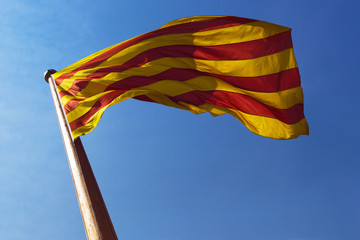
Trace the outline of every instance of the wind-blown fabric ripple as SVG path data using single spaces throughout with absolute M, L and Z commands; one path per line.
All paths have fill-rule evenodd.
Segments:
M 229 113 L 240 121 L 251 131 L 262 136 L 278 139 L 286 139 L 295 138 L 309 132 L 308 125 L 304 115 L 303 95 L 298 68 L 293 51 L 290 28 L 252 19 L 224 16 L 203 16 L 186 18 L 173 21 L 156 30 L 115 45 L 93 54 L 54 74 L 57 86 L 74 138 L 86 134 L 95 128 L 106 108 L 129 98 L 158 103 L 190 111 L 197 114 L 207 112 L 214 116 Z

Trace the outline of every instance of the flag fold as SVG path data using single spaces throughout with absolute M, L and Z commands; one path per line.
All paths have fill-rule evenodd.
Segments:
M 304 115 L 303 95 L 298 68 L 293 51 L 290 28 L 262 21 L 228 16 L 204 16 L 185 18 L 173 21 L 156 30 L 115 45 L 93 54 L 54 74 L 55 80 L 74 138 L 88 133 L 95 128 L 106 108 L 129 98 L 153 102 L 190 111 L 197 114 L 207 112 L 215 116 L 227 113 L 235 117 L 252 132 L 262 136 L 278 139 L 289 139 L 308 134 L 308 125 Z

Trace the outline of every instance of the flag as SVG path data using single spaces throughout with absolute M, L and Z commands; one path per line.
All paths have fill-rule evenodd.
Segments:
M 190 111 L 197 114 L 207 112 L 214 116 L 229 113 L 241 122 L 252 132 L 262 136 L 278 139 L 290 139 L 308 133 L 308 125 L 304 116 L 302 91 L 298 67 L 294 56 L 290 28 L 258 20 L 228 16 L 202 16 L 179 19 L 166 24 L 160 28 L 115 45 L 93 54 L 54 74 L 55 80 L 74 138 L 88 133 L 95 128 L 106 108 L 129 98 L 152 102 Z

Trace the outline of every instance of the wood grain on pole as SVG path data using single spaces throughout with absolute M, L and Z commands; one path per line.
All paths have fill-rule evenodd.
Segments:
M 71 173 L 73 180 L 80 209 L 85 229 L 86 235 L 88 240 L 118 240 L 116 234 L 104 202 L 99 188 L 82 144 L 80 138 L 78 138 L 74 141 L 69 124 L 58 93 L 54 79 L 51 74 L 55 73 L 55 70 L 48 70 L 45 74 L 45 79 L 49 84 L 57 115 L 61 132 L 63 139 Z

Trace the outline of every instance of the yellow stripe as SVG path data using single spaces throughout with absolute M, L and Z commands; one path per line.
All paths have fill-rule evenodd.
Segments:
M 213 16 L 196 16 L 192 17 L 182 18 L 175 20 L 172 21 L 166 24 L 159 28 L 159 29 L 176 25 L 192 22 L 196 22 L 208 20 L 215 18 L 226 17 L 224 16 L 219 16 L 215 15 Z
M 131 92 L 139 91 L 143 94 L 161 93 L 170 96 L 177 96 L 194 90 L 207 91 L 217 90 L 243 94 L 251 97 L 264 104 L 280 109 L 287 109 L 299 103 L 303 103 L 303 95 L 302 88 L 298 87 L 277 92 L 272 92 L 268 93 L 264 92 L 258 92 L 241 89 L 214 77 L 198 77 L 182 82 L 169 80 L 165 80 L 127 91 Z M 84 101 L 88 107 L 83 111 L 87 111 L 97 101 L 92 97 L 91 100 L 88 99 Z M 61 99 L 64 106 L 69 100 L 77 98 L 67 95 Z M 93 96 L 97 94 L 100 98 L 106 87 L 105 85 L 104 89 L 96 89 L 98 93 L 90 93 L 88 96 Z M 75 109 L 72 114 L 78 111 Z M 157 101 L 162 104 L 167 104 Z M 83 97 L 76 97 L 81 98 Z
M 199 77 L 183 82 L 174 81 L 166 80 L 162 81 L 142 87 L 133 89 L 135 90 L 139 90 L 141 89 L 149 91 L 148 95 L 152 92 L 157 92 L 171 97 L 180 95 L 189 92 L 197 90 L 202 91 L 209 91 L 216 90 L 237 93 L 249 96 L 267 105 L 272 106 L 279 109 L 286 109 L 290 108 L 296 104 L 303 103 L 303 96 L 301 87 L 298 87 L 282 91 L 276 92 L 267 93 L 263 92 L 258 92 L 250 91 L 235 87 L 223 81 L 213 78 Z
M 215 61 L 211 60 L 194 59 L 196 67 L 195 68 L 200 71 L 205 72 L 228 76 L 245 77 L 255 77 L 267 75 L 275 73 L 289 69 L 296 68 L 297 65 L 293 51 L 293 49 L 288 49 L 277 53 L 253 59 L 243 60 L 219 60 Z
M 117 98 L 119 102 L 140 95 L 146 95 L 155 101 L 160 104 L 166 105 L 188 110 L 193 110 L 178 104 L 177 104 L 168 99 L 166 96 L 175 96 L 196 90 L 205 91 L 218 90 L 243 94 L 251 97 L 264 104 L 280 109 L 287 109 L 299 103 L 303 103 L 303 95 L 301 87 L 294 88 L 278 92 L 270 93 L 257 92 L 240 89 L 215 78 L 209 78 L 206 85 L 203 84 L 203 78 L 199 77 L 183 82 L 165 80 L 152 84 L 148 85 L 145 87 L 136 88 L 128 91 L 121 95 Z M 100 93 L 80 102 L 77 108 L 76 108 L 67 115 L 69 122 L 71 122 L 80 117 L 91 109 L 93 105 L 97 102 L 97 100 L 108 92 L 102 92 Z
M 100 110 L 84 125 L 78 128 L 73 131 L 72 132 L 74 139 L 81 135 L 84 135 L 88 133 L 94 129 L 97 125 L 100 120 L 103 113 L 107 108 L 120 102 L 138 95 L 145 95 L 146 93 L 139 90 L 135 91 L 131 91 L 121 95 L 115 99 L 109 104 Z M 153 94 L 155 93 L 148 95 L 147 96 L 156 102 L 163 102 L 164 105 L 191 111 L 192 112 L 197 114 L 206 112 L 206 110 L 199 109 L 196 107 L 192 105 L 186 104 L 181 104 L 183 103 L 178 104 L 172 101 L 163 95 L 159 94 Z M 88 111 L 85 112 L 85 111 L 78 115 L 75 119 L 73 115 L 73 120 L 69 121 L 70 122 L 71 122 L 79 117 L 80 117 Z M 193 106 L 194 111 L 191 110 L 192 106 Z M 70 114 L 67 115 L 68 119 Z M 197 109 L 197 111 L 194 110 Z
M 210 46 L 222 45 L 238 43 L 251 41 L 266 38 L 290 30 L 289 28 L 265 22 L 261 21 L 257 21 L 246 24 L 217 29 L 192 33 L 174 34 L 169 34 L 160 36 L 145 40 L 137 44 L 131 46 L 123 50 L 111 57 L 105 62 L 98 66 L 100 67 L 107 67 L 122 64 L 131 59 L 140 53 L 150 49 L 164 46 L 181 45 Z
M 159 66 L 156 70 L 147 68 L 142 69 L 141 67 L 129 69 L 133 71 L 129 72 L 129 70 L 122 73 L 110 73 L 105 77 L 101 79 L 95 79 L 91 80 L 83 90 L 78 93 L 75 97 L 66 95 L 61 99 L 64 106 L 69 100 L 77 98 L 84 98 L 104 92 L 108 85 L 123 79 L 134 75 L 143 76 L 151 76 L 169 69 L 169 67 L 165 66 Z M 73 80 L 68 79 L 64 81 L 64 86 L 66 83 L 67 87 L 72 86 Z M 64 91 L 63 85 L 57 87 L 59 91 Z
M 72 111 L 67 114 L 67 116 L 69 123 L 70 123 L 88 112 L 100 98 L 106 94 L 107 94 L 113 91 L 108 91 L 106 92 L 102 92 L 87 99 L 80 102 L 78 106 Z M 135 90 L 128 91 L 118 96 L 118 97 L 112 102 L 117 101 L 116 103 L 141 95 L 145 95 L 149 92 L 148 90 L 138 89 L 133 89 Z
M 262 76 L 272 74 L 286 70 L 296 68 L 297 64 L 294 56 L 293 49 L 288 49 L 281 52 L 258 58 L 246 60 L 204 60 L 189 58 L 161 58 L 148 63 L 140 67 L 135 67 L 119 73 L 115 72 L 109 74 L 101 79 L 92 79 L 89 83 L 82 91 L 76 95 L 80 98 L 87 97 L 91 95 L 99 93 L 105 90 L 108 85 L 131 76 L 151 76 L 162 72 L 168 69 L 172 68 L 195 69 L 200 71 L 218 74 L 227 76 L 252 77 Z M 68 90 L 72 85 L 72 80 L 64 80 L 64 83 L 57 87 L 60 90 Z M 69 101 L 72 98 L 67 97 Z
M 207 111 L 214 116 L 217 116 L 223 114 L 228 113 L 235 117 L 241 122 L 252 132 L 259 135 L 271 138 L 278 139 L 288 139 L 295 138 L 301 135 L 309 135 L 309 128 L 306 119 L 301 119 L 298 123 L 292 124 L 288 124 L 284 123 L 277 119 L 255 115 L 245 113 L 241 111 L 237 110 L 229 109 L 209 104 L 204 104 L 198 107 L 188 104 L 180 103 L 181 105 L 175 103 L 170 101 L 166 105 L 184 109 L 189 110 L 194 113 L 197 114 L 203 113 Z M 87 124 L 73 131 L 74 138 L 87 133 L 96 127 L 102 115 L 106 108 L 126 99 L 122 99 L 117 98 L 111 103 L 102 109 L 98 112 L 89 120 Z M 158 100 L 155 96 L 152 100 Z
M 72 132 L 74 139 L 81 135 L 83 135 L 93 130 L 97 125 L 104 111 L 109 107 L 115 104 L 136 96 L 145 94 L 147 93 L 141 90 L 135 90 L 137 91 L 132 91 L 124 92 L 126 93 L 120 95 L 116 98 L 109 104 L 104 107 L 97 112 L 95 114 L 86 124 L 78 128 L 73 131 Z M 70 112 L 67 116 L 69 123 L 70 123 L 85 114 L 88 111 L 83 111 L 79 112 L 77 107 L 73 112 L 74 113 Z M 82 110 L 83 106 L 80 107 L 82 108 L 78 108 L 80 109 Z M 90 110 L 91 107 L 87 109 Z
M 142 75 L 141 72 L 145 71 L 148 76 L 153 71 L 158 73 L 157 68 L 158 67 L 165 70 L 170 68 L 193 69 L 204 72 L 213 73 L 226 76 L 247 77 L 257 77 L 272 74 L 289 69 L 297 68 L 297 65 L 292 48 L 283 51 L 262 57 L 252 59 L 240 60 L 206 60 L 190 58 L 161 58 L 148 63 L 140 67 L 135 67 L 120 73 L 115 73 L 108 77 L 104 77 L 103 79 L 111 80 L 116 75 L 121 79 L 125 78 L 122 76 Z
M 109 93 L 109 91 L 107 92 L 103 92 L 96 95 L 92 96 L 87 99 L 80 102 L 79 101 L 79 105 L 72 111 L 67 114 L 67 117 L 70 124 L 73 120 L 74 120 L 80 117 L 90 110 L 98 100 L 101 97 Z M 63 104 L 64 106 L 64 103 Z
M 57 72 L 53 74 L 53 76 L 55 79 L 59 77 L 63 74 L 65 73 L 69 73 L 71 72 L 80 66 L 90 61 L 94 58 L 111 49 L 118 45 L 122 44 L 122 42 L 117 44 L 106 48 L 88 56 L 80 60 L 65 68 L 60 71 Z
M 84 135 L 92 131 L 97 125 L 100 120 L 103 113 L 106 109 L 108 107 L 106 107 L 97 112 L 86 124 L 78 128 L 73 131 L 72 132 L 73 138 L 75 139 L 80 136 L 83 135 Z
M 229 113 L 240 121 L 252 132 L 259 135 L 271 138 L 278 139 L 288 139 L 295 138 L 301 135 L 309 135 L 309 128 L 306 119 L 301 119 L 298 123 L 292 124 L 287 124 L 277 119 L 244 113 L 242 111 L 224 108 L 217 106 L 209 104 L 205 104 L 199 107 L 205 109 L 210 113 L 214 112 L 214 116 L 224 113 Z
M 151 76 L 171 68 L 191 69 L 195 69 L 199 71 L 213 73 L 226 76 L 249 77 L 257 77 L 275 73 L 289 69 L 296 68 L 297 64 L 295 58 L 292 48 L 277 53 L 253 59 L 239 60 L 208 60 L 189 58 L 175 58 L 167 57 L 154 60 L 139 67 L 135 67 L 119 73 L 117 72 L 113 72 L 102 78 L 100 81 L 106 80 L 106 84 L 120 80 L 130 76 L 138 75 L 139 76 Z M 71 87 L 73 81 L 69 80 L 60 85 L 65 90 Z M 97 67 L 91 71 L 96 71 L 102 67 Z M 99 78 L 91 81 L 99 82 Z
M 76 98 L 77 97 L 74 97 L 70 95 L 66 95 L 62 97 L 61 100 L 61 101 L 64 107 L 70 100 L 71 100 Z M 79 98 L 77 98 L 77 99 L 81 99 Z

